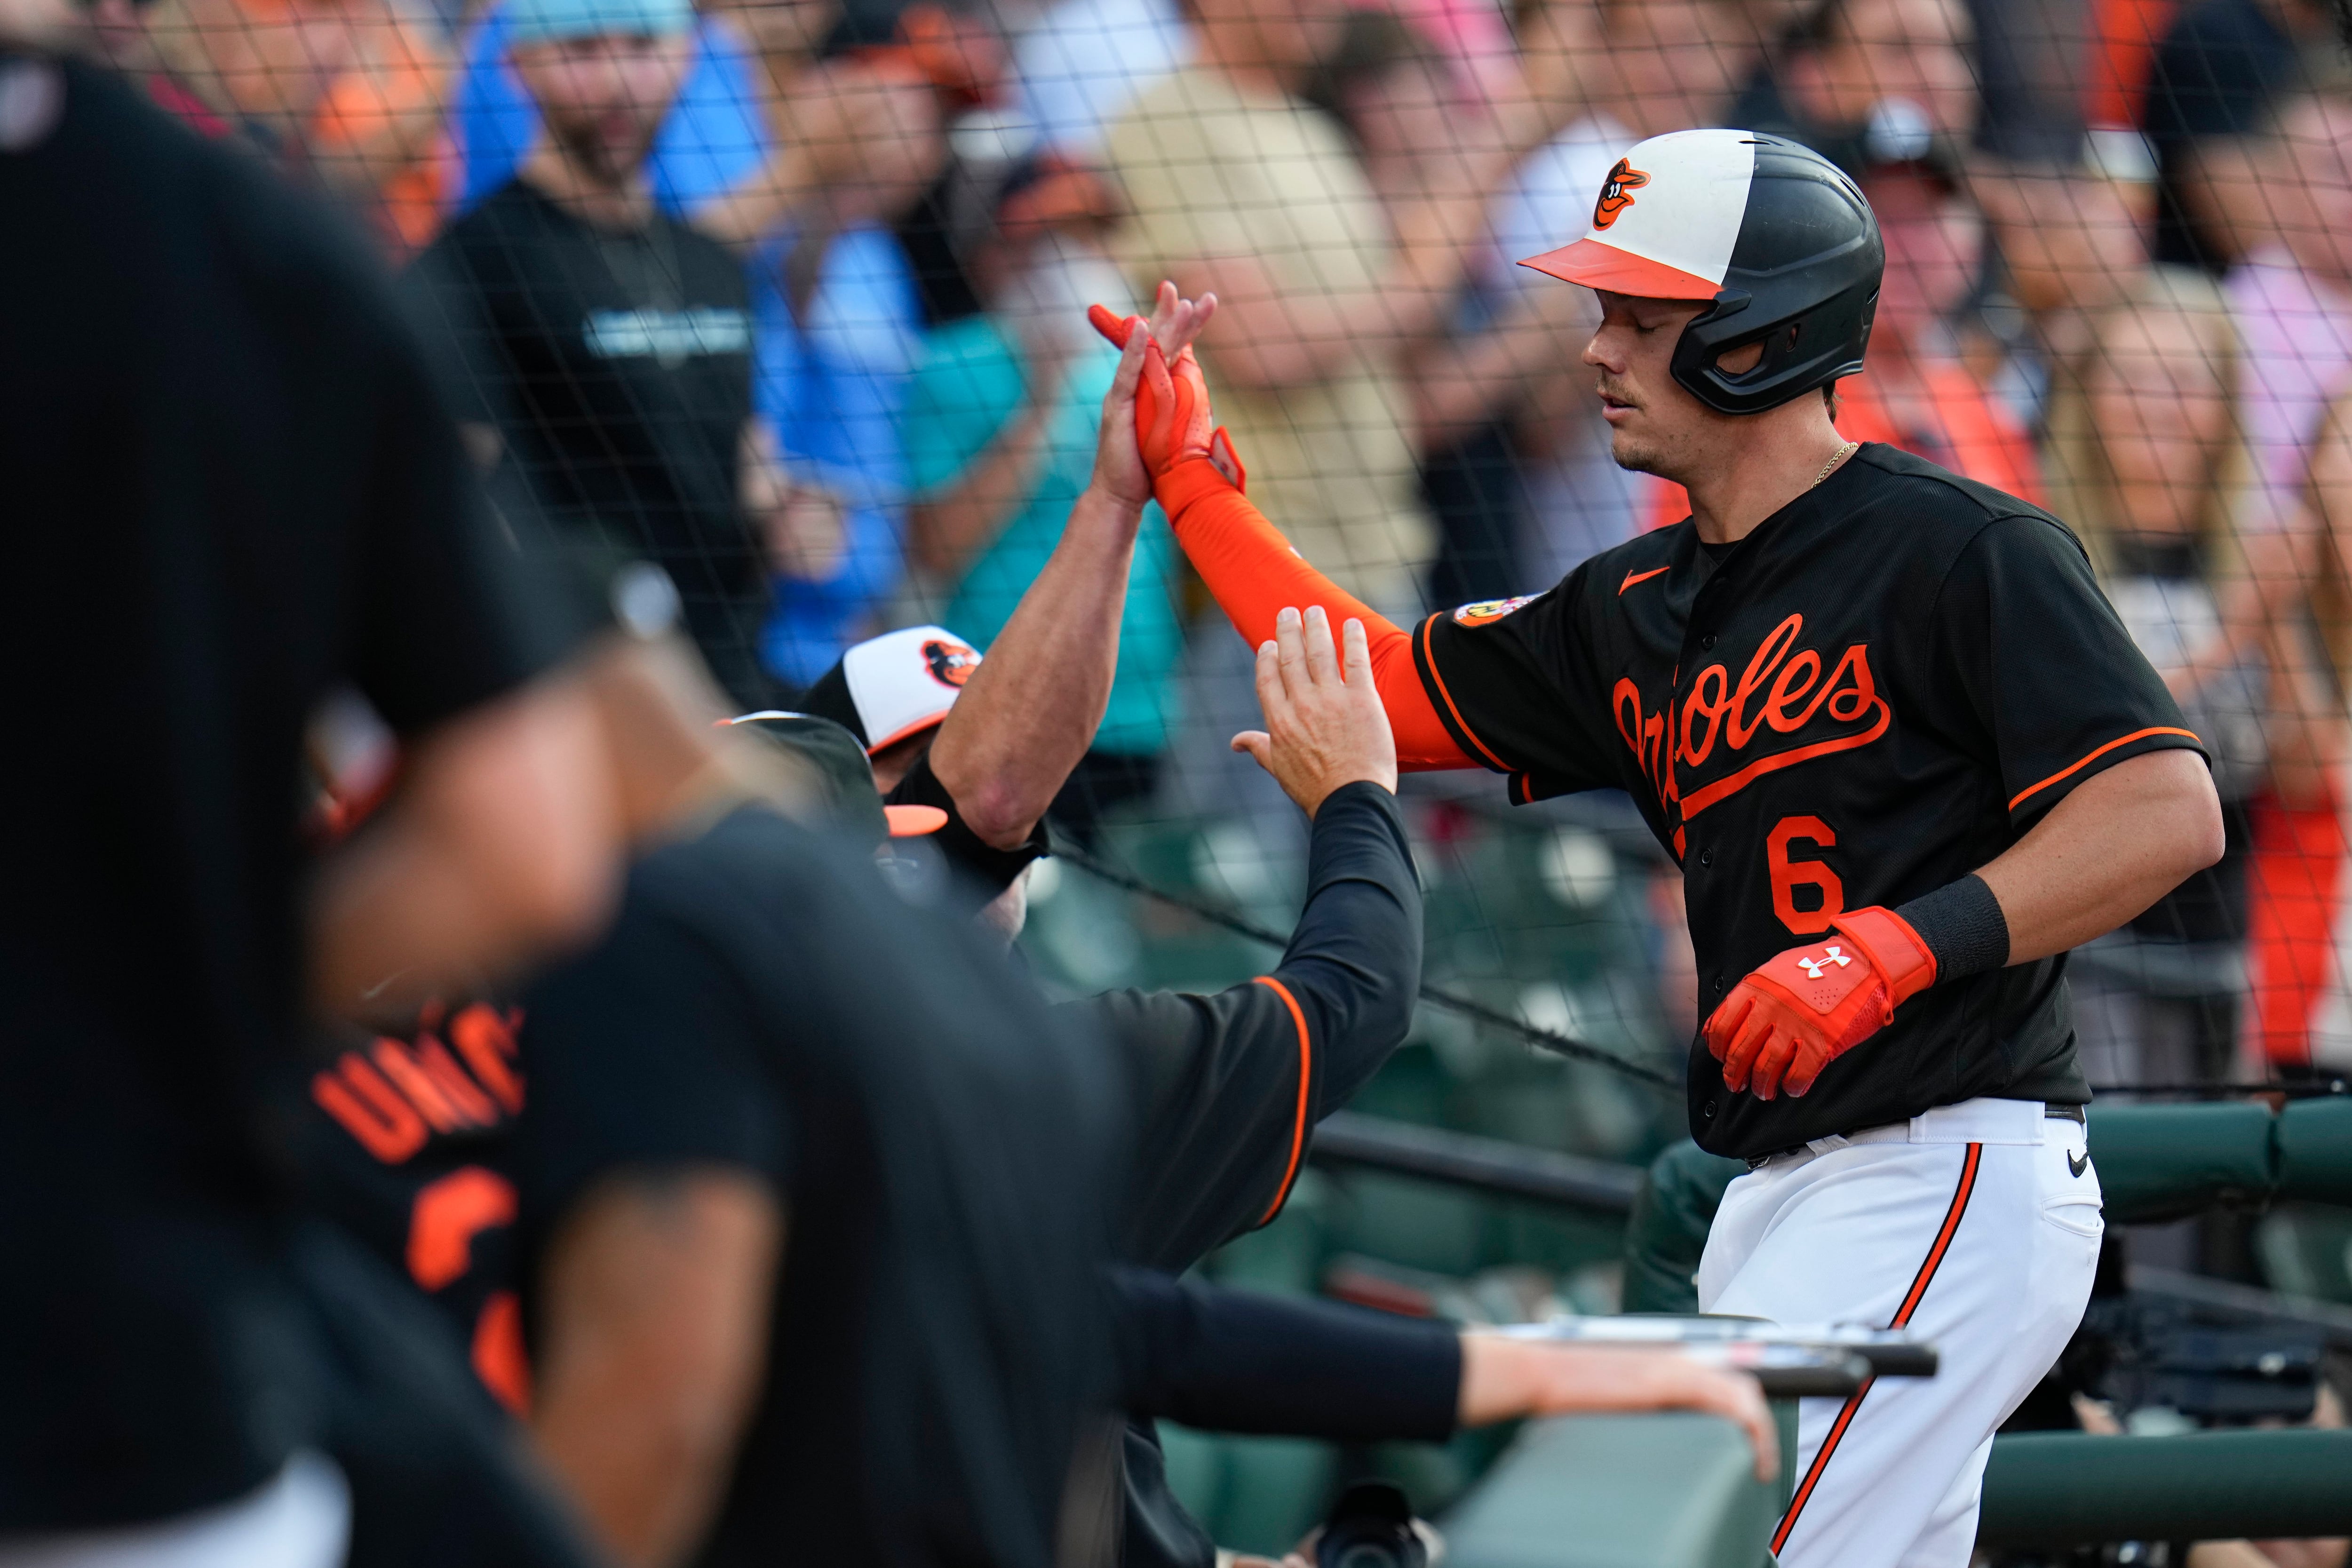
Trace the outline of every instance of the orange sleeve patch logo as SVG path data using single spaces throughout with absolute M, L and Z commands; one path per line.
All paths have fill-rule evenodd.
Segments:
M 1539 596 L 1530 595 L 1507 599 L 1479 602 L 1463 605 L 1453 612 L 1454 622 L 1465 627 L 1475 627 L 1490 624 L 1504 617 Z
M 1631 191 L 1649 184 L 1651 176 L 1631 167 L 1629 159 L 1620 158 L 1605 178 L 1594 211 L 1592 226 L 1596 231 L 1610 228 L 1622 210 L 1636 204 Z

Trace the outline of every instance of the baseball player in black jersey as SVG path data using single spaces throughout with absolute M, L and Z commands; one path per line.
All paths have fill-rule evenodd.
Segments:
M 2063 1347 L 2087 1297 L 2103 1226 L 2063 978 L 2064 951 L 2121 924 L 2221 852 L 2221 819 L 2198 742 L 2099 593 L 2075 539 L 2048 513 L 1895 450 L 1843 442 L 1831 422 L 1835 380 L 1859 373 L 1884 260 L 1874 218 L 1851 180 L 1795 143 L 1738 131 L 1686 131 L 1630 148 L 1582 238 L 1528 264 L 1597 289 L 1604 320 L 1581 356 L 1594 370 L 1617 461 L 1685 484 L 1693 516 L 1591 559 L 1545 595 L 1465 606 L 1406 631 L 1384 622 L 1306 565 L 1242 495 L 1242 460 L 1213 423 L 1198 363 L 1150 349 L 1138 427 L 1158 495 L 1192 561 L 1246 639 L 1261 644 L 1288 605 L 1363 619 L 1404 768 L 1489 767 L 1521 802 L 1585 788 L 1625 789 L 1684 869 L 1705 1023 L 1690 1056 L 1690 1126 L 1703 1146 L 1751 1162 L 1719 1210 L 1697 1282 L 1706 1310 L 1786 1321 L 1857 1321 L 1907 1327 L 1942 1348 L 1938 1378 L 1804 1405 L 1798 1488 L 1771 1547 L 1800 1566 L 1965 1563 L 1992 1432 Z

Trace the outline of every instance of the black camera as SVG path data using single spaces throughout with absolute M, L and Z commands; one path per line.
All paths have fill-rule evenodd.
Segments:
M 1390 1482 L 1374 1480 L 1355 1482 L 1346 1489 L 1328 1517 L 1316 1549 L 1317 1568 L 1428 1568 L 1427 1546 L 1412 1527 L 1412 1509 L 1402 1489 Z

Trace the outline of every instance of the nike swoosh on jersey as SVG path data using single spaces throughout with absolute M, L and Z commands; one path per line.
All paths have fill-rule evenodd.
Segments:
M 1621 596 L 1628 588 L 1662 574 L 1668 571 L 1671 567 L 1661 567 L 1637 573 L 1628 573 L 1621 584 L 1620 593 Z
M 2067 1156 L 2067 1162 L 2072 1176 L 2078 1178 L 2084 1174 L 2090 1163 L 2087 1151 L 2079 1159 L 2070 1152 Z

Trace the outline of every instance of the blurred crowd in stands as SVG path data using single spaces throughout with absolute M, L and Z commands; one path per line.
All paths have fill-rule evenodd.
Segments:
M 1540 591 L 1592 552 L 1685 515 L 1674 488 L 1612 465 L 1580 350 L 1592 304 L 1513 265 L 1581 235 L 1613 163 L 1634 140 L 1688 125 L 1731 124 L 1797 137 L 1848 168 L 1879 213 L 1889 258 L 1866 374 L 1841 385 L 1839 424 L 2051 507 L 2081 534 L 2116 607 L 2213 749 L 2231 834 L 2225 862 L 2084 955 L 2076 977 L 2094 1081 L 2151 1083 L 2301 1071 L 2352 1057 L 2343 787 L 2352 631 L 2352 76 L 2321 0 L 93 0 L 107 50 L 166 107 L 341 195 L 405 277 L 447 360 L 470 442 L 509 524 L 654 555 L 680 586 L 696 641 L 744 708 L 786 706 L 860 637 L 932 622 L 985 650 L 1048 555 L 1092 463 L 1096 414 L 1117 358 L 1085 328 L 1088 301 L 1131 309 L 1163 275 L 1223 307 L 1201 350 L 1263 506 L 1339 582 L 1392 616 Z M 1137 552 L 1109 712 L 1059 812 L 1082 841 L 1108 812 L 1240 816 L 1296 835 L 1266 781 L 1180 735 L 1223 737 L 1255 721 L 1246 651 L 1201 603 L 1155 510 Z

